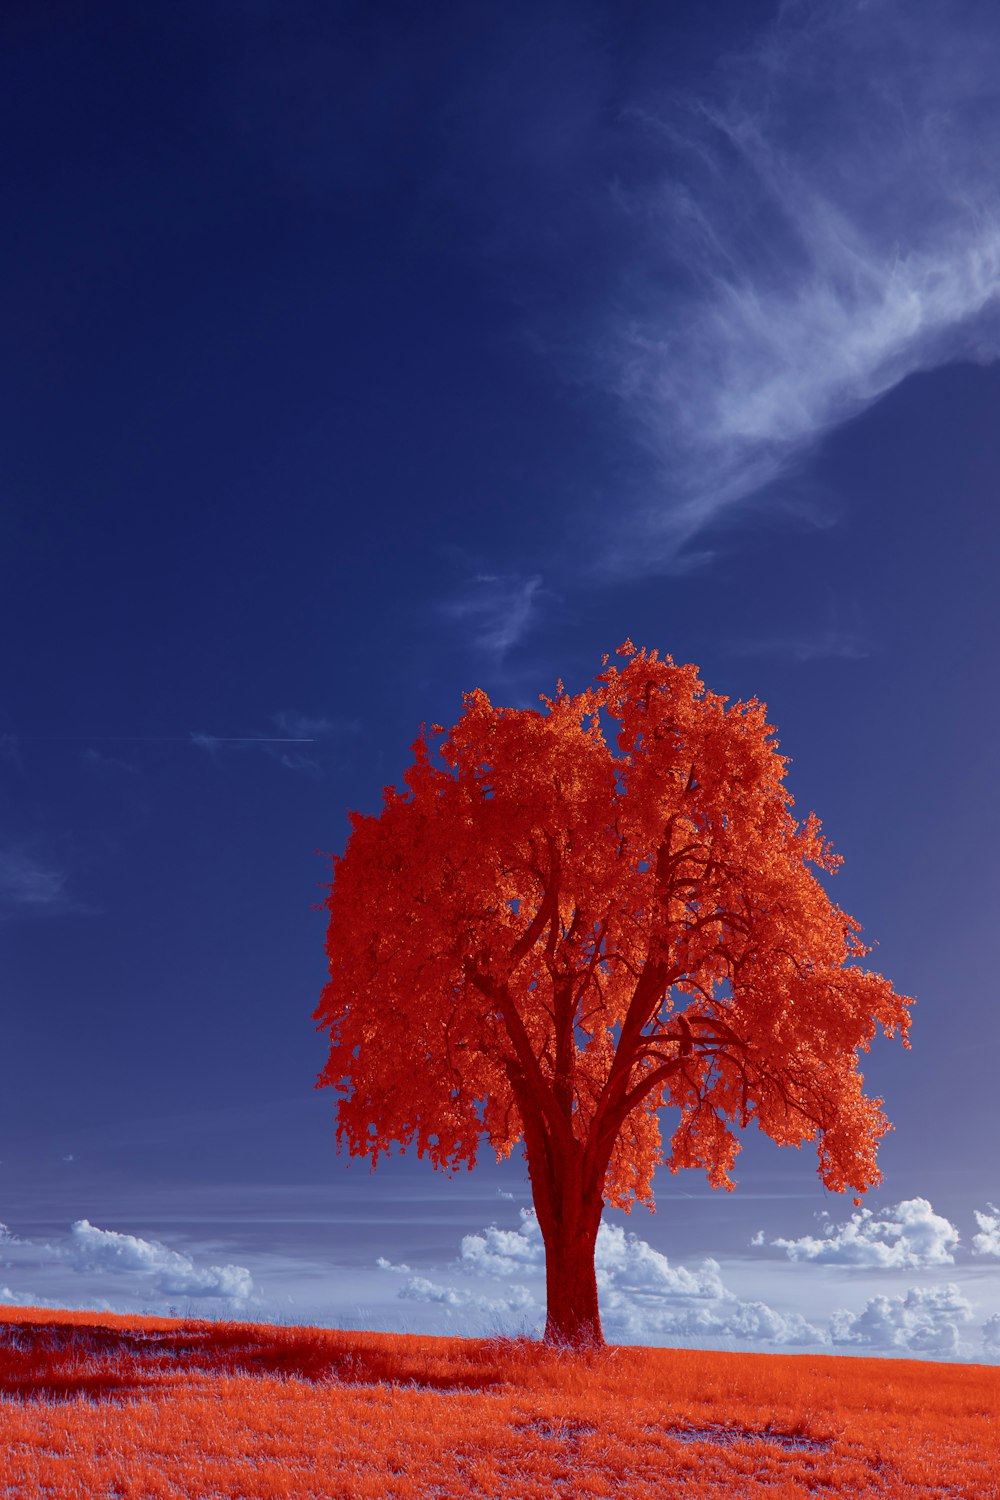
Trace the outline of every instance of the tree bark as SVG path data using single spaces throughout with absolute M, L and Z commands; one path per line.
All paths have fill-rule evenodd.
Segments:
M 543 1233 L 546 1255 L 546 1284 L 547 1312 L 544 1339 L 546 1343 L 567 1343 L 577 1346 L 604 1346 L 604 1340 L 600 1317 L 594 1258 L 596 1238 L 602 1204 L 598 1201 L 595 1214 L 593 1205 L 580 1206 L 577 1213 L 562 1216 L 562 1224 L 549 1234 Z
M 514 1069 L 509 1073 L 522 1118 L 533 1201 L 545 1249 L 547 1312 L 544 1341 L 601 1348 L 604 1344 L 598 1302 L 594 1255 L 603 1206 L 603 1176 L 585 1175 L 587 1155 L 584 1143 L 573 1136 L 571 1117 L 566 1115 L 566 1129 L 557 1140 L 547 1129 L 543 1112 Z

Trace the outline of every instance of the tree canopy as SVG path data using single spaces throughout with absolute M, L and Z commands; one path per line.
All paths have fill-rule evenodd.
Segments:
M 522 1140 L 546 1251 L 550 1334 L 600 1336 L 595 1290 L 565 1289 L 593 1279 L 593 1242 L 604 1201 L 629 1212 L 635 1200 L 653 1208 L 652 1175 L 664 1158 L 658 1110 L 678 1111 L 665 1161 L 670 1170 L 702 1168 L 714 1186 L 732 1189 L 739 1128 L 754 1123 L 779 1145 L 816 1142 L 819 1174 L 829 1189 L 861 1193 L 881 1180 L 875 1148 L 891 1124 L 864 1091 L 858 1060 L 880 1028 L 907 1046 L 910 998 L 896 995 L 887 980 L 854 964 L 867 953 L 857 922 L 831 902 L 817 876 L 840 865 L 814 815 L 796 822 L 774 731 L 757 699 L 732 703 L 706 690 L 695 668 L 625 643 L 585 691 L 541 698 L 540 710 L 495 708 L 482 690 L 467 693 L 459 722 L 418 736 L 402 790 L 387 786 L 378 816 L 351 815 L 351 838 L 335 862 L 327 901 L 329 977 L 314 1017 L 330 1034 L 330 1056 L 317 1084 L 335 1088 L 337 1144 L 376 1162 L 392 1143 L 413 1144 L 439 1168 L 473 1167 L 484 1133 L 500 1161 Z

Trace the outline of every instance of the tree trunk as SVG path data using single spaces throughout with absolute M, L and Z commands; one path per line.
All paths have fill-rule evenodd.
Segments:
M 584 1145 L 568 1132 L 568 1139 L 556 1145 L 529 1096 L 521 1106 L 527 1160 L 535 1209 L 545 1248 L 547 1312 L 544 1342 L 596 1347 L 604 1346 L 599 1310 L 594 1258 L 596 1239 L 604 1204 L 603 1193 L 585 1178 Z
M 602 1204 L 598 1201 L 596 1205 L 581 1206 L 576 1212 L 561 1215 L 561 1224 L 554 1224 L 549 1233 L 545 1233 L 547 1314 L 544 1338 L 547 1343 L 569 1343 L 576 1346 L 603 1346 L 604 1341 L 600 1318 L 594 1259 L 596 1237 Z

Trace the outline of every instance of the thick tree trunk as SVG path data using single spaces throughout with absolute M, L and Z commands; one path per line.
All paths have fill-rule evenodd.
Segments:
M 604 1344 L 599 1311 L 594 1258 L 596 1239 L 604 1204 L 601 1178 L 599 1187 L 585 1177 L 585 1151 L 583 1143 L 572 1136 L 571 1123 L 558 1145 L 553 1139 L 529 1095 L 520 1103 L 534 1205 L 545 1248 L 547 1312 L 544 1341 L 596 1347 Z
M 546 1342 L 569 1343 L 578 1346 L 602 1346 L 604 1341 L 600 1318 L 594 1259 L 595 1246 L 601 1206 L 598 1202 L 595 1218 L 592 1204 L 588 1213 L 580 1210 L 579 1215 L 564 1216 L 562 1230 L 545 1237 L 547 1314 L 544 1338 Z
M 546 1244 L 546 1342 L 594 1347 L 604 1343 L 600 1309 L 597 1303 L 597 1277 L 594 1270 L 594 1246 L 597 1241 L 597 1226 L 600 1222 L 600 1205 L 598 1205 L 597 1224 L 580 1223 L 563 1238 L 557 1235 Z

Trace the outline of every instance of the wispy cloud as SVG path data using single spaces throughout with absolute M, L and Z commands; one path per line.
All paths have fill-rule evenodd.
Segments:
M 82 757 L 85 764 L 96 772 L 101 773 L 107 773 L 124 772 L 130 775 L 139 775 L 139 768 L 133 764 L 118 757 L 108 756 L 89 745 L 82 753 Z
M 871 654 L 865 644 L 851 632 L 828 627 L 815 634 L 765 636 L 734 642 L 730 648 L 735 655 L 781 658 L 803 663 L 821 660 L 862 660 Z
M 190 733 L 190 742 L 216 759 L 225 751 L 260 750 L 290 770 L 322 774 L 321 762 L 303 748 L 334 739 L 346 733 L 356 733 L 360 727 L 357 722 L 305 715 L 283 711 L 272 716 L 272 723 L 283 732 L 279 735 L 262 734 L 238 736 L 218 736 L 200 732 Z
M 0 848 L 0 922 L 22 918 L 53 916 L 68 913 L 93 914 L 97 909 L 74 897 L 69 889 L 69 869 L 61 862 L 25 843 Z
M 21 850 L 0 850 L 0 900 L 5 906 L 26 910 L 49 908 L 62 904 L 65 899 L 65 886 L 69 874 L 66 870 L 40 860 Z
M 994 7 L 985 0 L 944 8 L 930 0 L 790 0 L 752 50 L 724 62 L 710 91 L 695 99 L 644 97 L 625 118 L 659 166 L 617 192 L 638 251 L 628 266 L 597 351 L 598 379 L 611 386 L 656 465 L 656 492 L 625 526 L 616 515 L 606 565 L 617 572 L 680 566 L 697 535 L 780 481 L 787 494 L 797 468 L 818 440 L 915 372 L 960 359 L 990 362 L 1000 355 L 1000 111 L 995 107 L 1000 45 Z
M 0 738 L 0 757 L 21 766 L 19 751 L 20 742 L 85 742 L 81 757 L 89 767 L 100 772 L 121 771 L 139 775 L 139 766 L 95 748 L 97 743 L 140 744 L 182 744 L 204 750 L 215 760 L 226 752 L 256 750 L 278 760 L 289 769 L 321 773 L 320 763 L 300 747 L 317 743 L 347 732 L 357 732 L 360 726 L 355 721 L 339 720 L 288 713 L 279 713 L 272 716 L 272 722 L 282 732 L 238 735 L 221 735 L 201 730 L 191 731 L 186 735 L 85 735 L 73 734 L 16 736 L 8 734 Z
M 825 660 L 861 660 L 870 656 L 872 651 L 860 623 L 859 612 L 855 606 L 846 611 L 834 601 L 830 602 L 824 626 L 818 629 L 805 629 L 792 633 L 745 637 L 731 641 L 729 648 L 732 654 L 739 656 L 771 657 L 803 663 Z
M 541 575 L 477 573 L 456 596 L 439 605 L 439 613 L 459 626 L 466 637 L 470 637 L 476 646 L 493 658 L 494 664 L 501 665 L 510 650 L 522 640 L 537 622 L 538 610 L 544 593 Z
M 244 747 L 263 747 L 276 744 L 312 742 L 312 737 L 272 737 L 261 735 L 237 736 L 218 736 L 199 731 L 191 731 L 189 738 L 191 743 L 212 753 L 219 751 L 223 746 Z
M 290 737 L 316 740 L 332 738 L 348 730 L 355 731 L 360 727 L 355 721 L 347 722 L 320 716 L 316 717 L 287 712 L 279 712 L 273 716 L 273 722 L 284 734 Z

